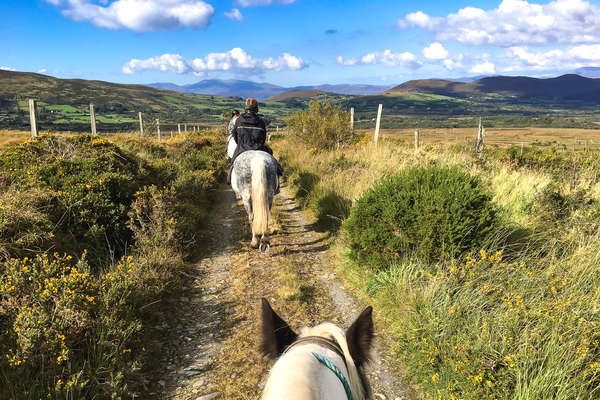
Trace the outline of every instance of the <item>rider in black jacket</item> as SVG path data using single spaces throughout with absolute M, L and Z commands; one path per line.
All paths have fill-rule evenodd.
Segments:
M 264 121 L 257 115 L 258 111 L 258 103 L 256 99 L 249 97 L 246 101 L 245 112 L 236 120 L 232 134 L 237 146 L 231 161 L 230 168 L 227 179 L 228 184 L 231 184 L 231 174 L 235 159 L 242 153 L 249 150 L 257 150 L 266 152 L 273 156 L 273 151 L 269 146 L 265 144 L 266 138 L 266 126 Z M 278 171 L 278 175 L 282 175 L 282 169 L 277 161 Z

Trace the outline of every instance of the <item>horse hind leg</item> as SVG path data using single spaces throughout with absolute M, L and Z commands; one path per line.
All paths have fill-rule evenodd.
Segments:
M 254 234 L 254 232 L 253 231 L 253 235 L 251 243 L 251 247 L 255 249 L 259 247 L 260 243 L 259 237 L 258 236 Z
M 270 249 L 270 237 L 268 233 L 264 234 L 263 234 L 258 245 L 259 250 L 261 253 L 265 253 L 269 251 Z

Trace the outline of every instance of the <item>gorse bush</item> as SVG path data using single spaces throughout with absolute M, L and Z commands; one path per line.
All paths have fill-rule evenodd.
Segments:
M 43 398 L 123 398 L 140 397 L 145 379 L 141 375 L 156 356 L 158 327 L 163 325 L 166 319 L 161 300 L 180 285 L 186 247 L 193 243 L 194 235 L 206 217 L 225 164 L 222 148 L 213 149 L 214 139 L 197 135 L 160 144 L 125 138 L 120 145 L 88 135 L 70 137 L 46 136 L 7 148 L 0 153 L 0 336 L 0 398 L 38 399 Z
M 310 147 L 318 149 L 328 149 L 337 148 L 351 141 L 353 135 L 350 125 L 350 114 L 347 112 L 329 103 L 320 103 L 315 101 L 311 101 L 307 109 L 298 111 L 286 119 L 286 122 L 294 134 Z
M 385 266 L 402 259 L 414 256 L 429 262 L 438 260 L 442 256 L 452 257 L 479 246 L 497 227 L 496 213 L 491 202 L 491 196 L 478 179 L 455 167 L 413 167 L 375 185 L 357 201 L 344 225 L 349 239 L 352 257 L 373 267 Z
M 87 135 L 68 137 L 43 136 L 39 139 L 14 146 L 0 153 L 0 172 L 11 177 L 13 190 L 35 193 L 37 209 L 43 209 L 48 222 L 41 226 L 32 227 L 40 237 L 53 237 L 54 250 L 75 255 L 87 250 L 89 262 L 96 267 L 107 261 L 109 256 L 122 253 L 131 237 L 127 224 L 127 210 L 134 198 L 134 193 L 153 179 L 148 164 L 110 142 Z M 25 253 L 31 249 L 24 244 L 17 249 L 18 242 L 13 242 L 14 255 Z M 34 233 L 24 225 L 21 234 Z M 7 215 L 6 221 L 19 222 Z M 6 211 L 0 210 L 0 217 Z M 6 192 L 2 197 L 8 199 Z

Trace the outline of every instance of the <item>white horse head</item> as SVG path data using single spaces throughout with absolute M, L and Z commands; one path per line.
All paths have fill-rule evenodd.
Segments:
M 364 366 L 371 359 L 370 351 L 374 334 L 372 318 L 372 308 L 368 307 L 364 310 L 346 332 L 334 324 L 324 323 L 314 327 L 301 328 L 299 335 L 294 332 L 285 321 L 274 312 L 267 300 L 262 298 L 262 340 L 260 349 L 262 353 L 272 359 L 277 359 L 271 371 L 261 400 L 364 400 L 372 398 L 371 390 L 364 371 Z

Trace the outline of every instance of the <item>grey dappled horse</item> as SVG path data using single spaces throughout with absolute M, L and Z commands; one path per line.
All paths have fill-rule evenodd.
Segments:
M 251 246 L 262 251 L 267 250 L 270 245 L 268 226 L 270 210 L 272 206 L 273 199 L 279 185 L 276 160 L 269 154 L 263 151 L 250 150 L 242 153 L 235 159 L 231 177 L 232 188 L 238 197 L 242 199 L 252 228 L 252 239 Z

